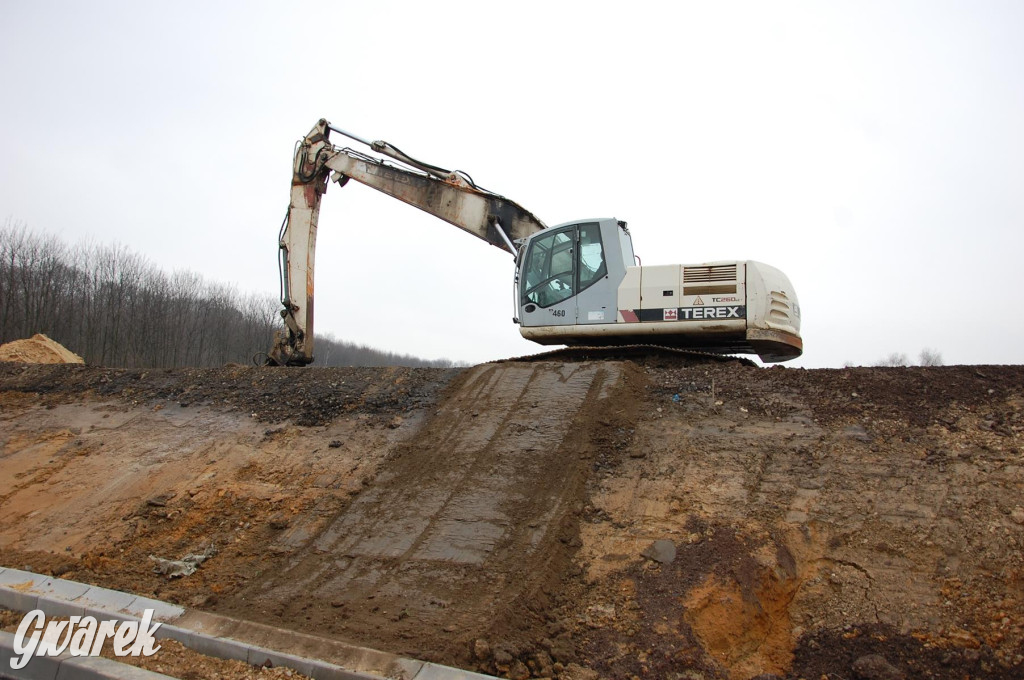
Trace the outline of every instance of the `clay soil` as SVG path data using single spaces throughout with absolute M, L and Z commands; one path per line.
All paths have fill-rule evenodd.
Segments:
M 466 369 L 249 369 L 127 371 L 79 366 L 0 366 L 0 564 L 42 572 L 441 663 L 508 677 L 611 678 L 1020 678 L 1024 670 L 1024 367 L 867 368 L 835 370 L 761 369 L 734 362 L 692 365 L 665 356 L 657 359 L 486 364 Z M 202 551 L 211 555 L 194 574 L 174 579 L 155 572 L 155 557 L 176 560 Z

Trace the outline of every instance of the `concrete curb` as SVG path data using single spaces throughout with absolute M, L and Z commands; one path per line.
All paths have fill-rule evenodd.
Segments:
M 289 667 L 316 680 L 489 680 L 491 676 L 398 656 L 329 639 L 199 611 L 144 597 L 11 568 L 0 567 L 0 607 L 23 612 L 40 609 L 48 616 L 92 616 L 99 620 L 131 621 L 141 619 L 145 609 L 154 609 L 153 621 L 163 624 L 156 632 L 157 639 L 172 639 L 193 650 L 212 657 L 242 661 L 258 667 L 269 661 L 275 666 Z M 144 676 L 133 674 L 142 669 L 102 659 L 87 657 L 50 658 L 35 657 L 13 677 L 56 680 L 61 667 L 68 663 L 67 678 L 122 678 L 126 680 L 168 677 L 154 673 Z M 8 652 L 0 646 L 0 676 L 11 673 L 8 653 L 13 655 L 13 634 L 12 638 Z M 83 661 L 95 662 L 106 661 L 124 669 L 122 675 L 103 675 L 95 673 L 110 673 L 105 664 L 81 665 Z
M 33 657 L 25 667 L 16 671 L 11 669 L 10 660 L 21 656 L 15 652 L 14 634 L 0 631 L 0 678 L 9 678 L 35 680 L 172 680 L 169 676 L 100 657 L 74 657 L 65 652 L 57 657 Z

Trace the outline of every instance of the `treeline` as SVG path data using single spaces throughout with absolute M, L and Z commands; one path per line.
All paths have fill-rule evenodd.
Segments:
M 885 358 L 875 362 L 872 366 L 879 367 L 905 367 L 913 365 L 913 363 L 904 352 L 893 352 Z M 927 367 L 942 366 L 943 362 L 941 353 L 933 349 L 927 348 L 921 350 L 919 356 L 918 365 Z
M 207 281 L 194 272 L 182 270 L 169 274 L 121 245 L 79 244 L 71 247 L 56 236 L 36 234 L 9 219 L 0 229 L 0 343 L 44 333 L 85 359 L 88 364 L 135 368 L 210 367 L 232 362 L 249 363 L 254 353 L 267 351 L 280 322 L 278 301 L 268 296 L 240 293 L 231 286 Z M 390 354 L 324 337 L 317 339 L 316 365 L 432 365 L 451 366 L 450 361 L 429 362 L 406 356 Z
M 395 366 L 448 368 L 468 365 L 463 362 L 457 362 L 447 359 L 426 360 L 408 355 L 382 351 L 366 346 L 339 340 L 328 334 L 316 334 L 314 348 L 315 366 L 351 366 L 372 367 Z

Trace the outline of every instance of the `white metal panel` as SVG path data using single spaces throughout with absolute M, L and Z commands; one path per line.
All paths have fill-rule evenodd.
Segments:
M 618 302 L 617 306 L 619 311 L 617 317 L 617 322 L 624 322 L 628 320 L 622 317 L 622 310 L 630 311 L 640 309 L 641 301 L 641 268 L 635 266 L 626 268 L 625 276 L 618 289 Z
M 640 309 L 652 309 L 675 308 L 679 306 L 679 286 L 681 271 L 681 265 L 643 266 Z

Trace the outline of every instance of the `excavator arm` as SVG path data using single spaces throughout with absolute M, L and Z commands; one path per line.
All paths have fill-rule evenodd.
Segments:
M 277 335 L 266 362 L 273 365 L 305 365 L 313 362 L 313 318 L 315 245 L 320 202 L 330 179 L 342 186 L 352 179 L 425 211 L 515 256 L 517 252 L 516 242 L 547 227 L 542 221 L 514 202 L 477 186 L 468 175 L 417 161 L 386 142 L 365 140 L 332 126 L 322 118 L 297 147 L 294 159 L 290 206 L 280 232 L 281 313 L 285 326 Z M 334 147 L 329 138 L 332 131 L 351 138 L 402 164 L 398 165 L 351 149 Z

